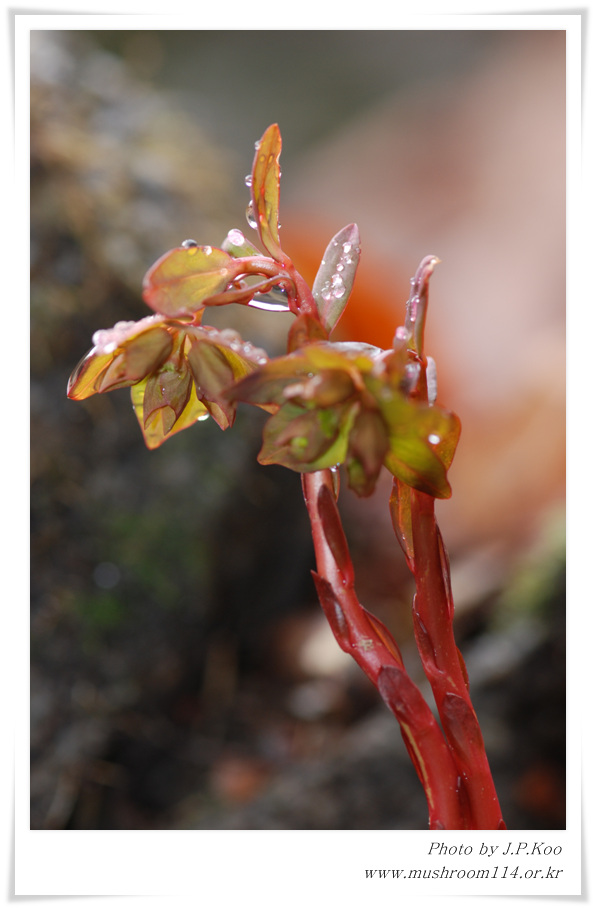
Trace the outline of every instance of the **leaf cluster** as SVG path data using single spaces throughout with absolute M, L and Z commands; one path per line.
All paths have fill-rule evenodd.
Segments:
M 279 219 L 281 137 L 276 123 L 268 128 L 256 148 L 250 180 L 251 199 L 247 215 L 264 253 L 234 228 L 220 247 L 202 246 L 190 240 L 164 254 L 148 271 L 143 282 L 143 300 L 155 313 L 137 322 L 120 323 L 94 334 L 93 347 L 73 372 L 67 394 L 75 400 L 130 386 L 133 406 L 147 446 L 152 448 L 201 419 L 213 418 L 223 430 L 233 425 L 238 401 L 260 406 L 272 414 L 265 426 L 259 462 L 280 464 L 303 474 L 344 464 L 349 486 L 361 496 L 372 493 L 383 465 L 401 482 L 438 498 L 451 495 L 446 475 L 459 437 L 459 422 L 456 416 L 428 402 L 423 382 L 426 372 L 420 349 L 423 322 L 411 304 L 407 313 L 412 326 L 397 332 L 392 350 L 386 351 L 360 344 L 334 343 L 329 339 L 350 297 L 360 256 L 360 239 L 356 224 L 347 225 L 329 243 L 311 291 L 280 244 Z M 201 323 L 209 307 L 231 304 L 290 310 L 296 316 L 288 336 L 288 354 L 273 359 L 230 329 L 219 330 Z M 431 256 L 416 285 L 417 300 L 424 299 L 434 261 Z

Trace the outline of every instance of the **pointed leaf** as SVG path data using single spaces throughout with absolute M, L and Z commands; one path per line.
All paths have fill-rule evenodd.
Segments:
M 170 317 L 187 317 L 196 315 L 205 305 L 205 300 L 224 291 L 227 286 L 240 272 L 240 268 L 236 260 L 223 250 L 206 246 L 177 247 L 164 255 L 147 271 L 143 283 L 143 299 L 153 309 Z
M 334 496 L 326 485 L 321 485 L 317 499 L 317 509 L 327 544 L 330 550 L 345 585 L 349 586 L 354 584 L 354 570 L 346 537 L 343 528 Z
M 394 531 L 406 557 L 410 570 L 414 572 L 414 547 L 412 529 L 411 502 L 411 487 L 394 477 L 389 504 L 391 517 Z
M 290 261 L 281 250 L 279 238 L 279 216 L 280 174 L 279 159 L 282 146 L 281 135 L 277 124 L 272 124 L 265 132 L 257 146 L 252 173 L 252 202 L 256 223 L 256 228 L 264 247 L 275 260 L 286 264 Z
M 376 634 L 381 640 L 387 650 L 399 666 L 403 668 L 403 660 L 397 644 L 389 631 L 382 621 L 369 611 L 363 608 L 363 612 L 372 626 Z
M 326 250 L 313 285 L 312 291 L 323 325 L 329 334 L 338 322 L 348 301 L 355 277 L 360 255 L 360 238 L 358 228 L 354 223 L 343 228 L 331 241 Z
M 441 461 L 414 433 L 390 436 L 390 447 L 385 459 L 384 464 L 393 475 L 410 486 L 436 498 L 449 498 L 451 494 L 451 488 L 447 480 L 445 468 Z
M 324 577 L 311 570 L 311 574 L 314 580 L 319 600 L 321 606 L 337 642 L 344 651 L 350 653 L 352 646 L 352 640 L 350 634 L 349 626 L 343 610 L 339 602 L 335 596 L 332 586 Z
M 406 323 L 405 327 L 408 338 L 408 348 L 420 356 L 423 356 L 424 334 L 428 306 L 429 282 L 435 267 L 440 261 L 436 256 L 427 255 L 420 263 L 413 279 L 410 296 L 406 305 Z

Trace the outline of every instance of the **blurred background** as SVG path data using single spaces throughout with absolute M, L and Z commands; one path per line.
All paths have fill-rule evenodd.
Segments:
M 463 434 L 450 475 L 454 496 L 437 509 L 452 564 L 457 638 L 468 664 L 472 690 L 508 828 L 565 828 L 565 33 L 544 31 L 40 32 L 31 33 L 31 406 L 32 415 L 31 828 L 60 829 L 418 829 L 428 825 L 425 801 L 394 720 L 371 685 L 336 645 L 320 614 L 310 576 L 314 561 L 297 474 L 255 463 L 264 416 L 241 408 L 233 431 L 224 434 L 210 421 L 177 436 L 153 453 L 146 451 L 126 390 L 76 403 L 66 399 L 66 380 L 98 329 L 148 314 L 140 296 L 143 274 L 159 255 L 189 237 L 215 246 L 244 220 L 254 143 L 276 121 L 283 135 L 281 243 L 310 280 L 332 235 L 350 221 L 361 227 L 362 257 L 353 297 L 336 335 L 390 347 L 417 264 L 429 252 L 442 259 L 432 279 L 427 351 L 438 361 L 439 401 L 462 417 Z M 370 500 L 339 497 L 355 562 L 360 600 L 392 629 L 413 676 L 424 686 L 408 619 L 413 587 L 390 527 L 385 480 Z M 287 319 L 230 306 L 225 314 L 242 333 L 274 354 L 283 350 Z

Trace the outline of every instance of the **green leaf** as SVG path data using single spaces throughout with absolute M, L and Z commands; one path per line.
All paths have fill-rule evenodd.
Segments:
M 309 410 L 289 402 L 269 419 L 264 427 L 263 446 L 258 457 L 260 464 L 280 464 L 299 472 L 319 470 L 330 467 L 345 460 L 350 430 L 358 407 L 357 403 L 352 403 L 340 408 Z
M 338 322 L 348 301 L 353 285 L 360 256 L 360 238 L 358 228 L 354 223 L 343 228 L 331 241 L 326 250 L 313 285 L 312 291 L 323 326 L 329 334 Z
M 143 299 L 153 309 L 170 317 L 187 317 L 194 316 L 203 309 L 208 298 L 224 291 L 227 286 L 240 272 L 240 268 L 236 260 L 223 250 L 206 246 L 181 247 L 170 250 L 155 263 L 145 275 L 143 283 Z
M 430 406 L 406 399 L 402 394 L 383 383 L 382 379 L 369 374 L 365 379 L 366 388 L 374 395 L 388 430 L 389 448 L 384 463 L 393 475 L 413 487 L 438 498 L 450 498 L 451 490 L 445 474 L 451 463 L 459 435 L 460 422 L 456 416 L 436 406 Z
M 251 243 L 250 243 L 239 229 L 231 229 L 228 233 L 222 244 L 221 248 L 235 258 L 239 258 L 251 256 L 259 256 L 263 254 Z
M 277 124 L 272 124 L 265 132 L 257 145 L 252 172 L 252 201 L 256 224 L 256 228 L 263 246 L 276 261 L 286 264 L 290 262 L 281 249 L 279 237 L 279 220 L 280 172 L 279 161 L 282 145 L 281 135 Z
M 391 435 L 389 441 L 389 450 L 384 461 L 385 465 L 393 475 L 410 486 L 437 498 L 449 498 L 451 494 L 451 489 L 446 477 L 446 469 L 441 461 L 430 448 L 418 435 L 415 429 L 411 429 L 400 434 Z

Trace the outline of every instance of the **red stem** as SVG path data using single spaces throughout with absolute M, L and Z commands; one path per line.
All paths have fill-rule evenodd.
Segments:
M 505 827 L 488 762 L 478 721 L 471 702 L 463 659 L 455 643 L 453 632 L 453 607 L 447 557 L 435 516 L 434 498 L 413 489 L 411 495 L 411 518 L 414 556 L 413 565 L 416 582 L 416 593 L 413 608 L 415 634 L 424 669 L 433 691 L 442 725 L 464 784 L 470 807 L 473 829 L 501 829 Z
M 364 609 L 359 602 L 353 586 L 353 569 L 336 505 L 331 472 L 325 470 L 302 475 L 304 496 L 311 524 L 318 573 L 313 573 L 321 604 L 340 647 L 352 656 L 377 688 L 399 722 L 404 741 L 425 790 L 429 807 L 430 829 L 460 829 L 468 827 L 461 803 L 460 780 L 453 757 L 430 709 L 405 670 L 399 650 L 388 631 L 378 619 Z

